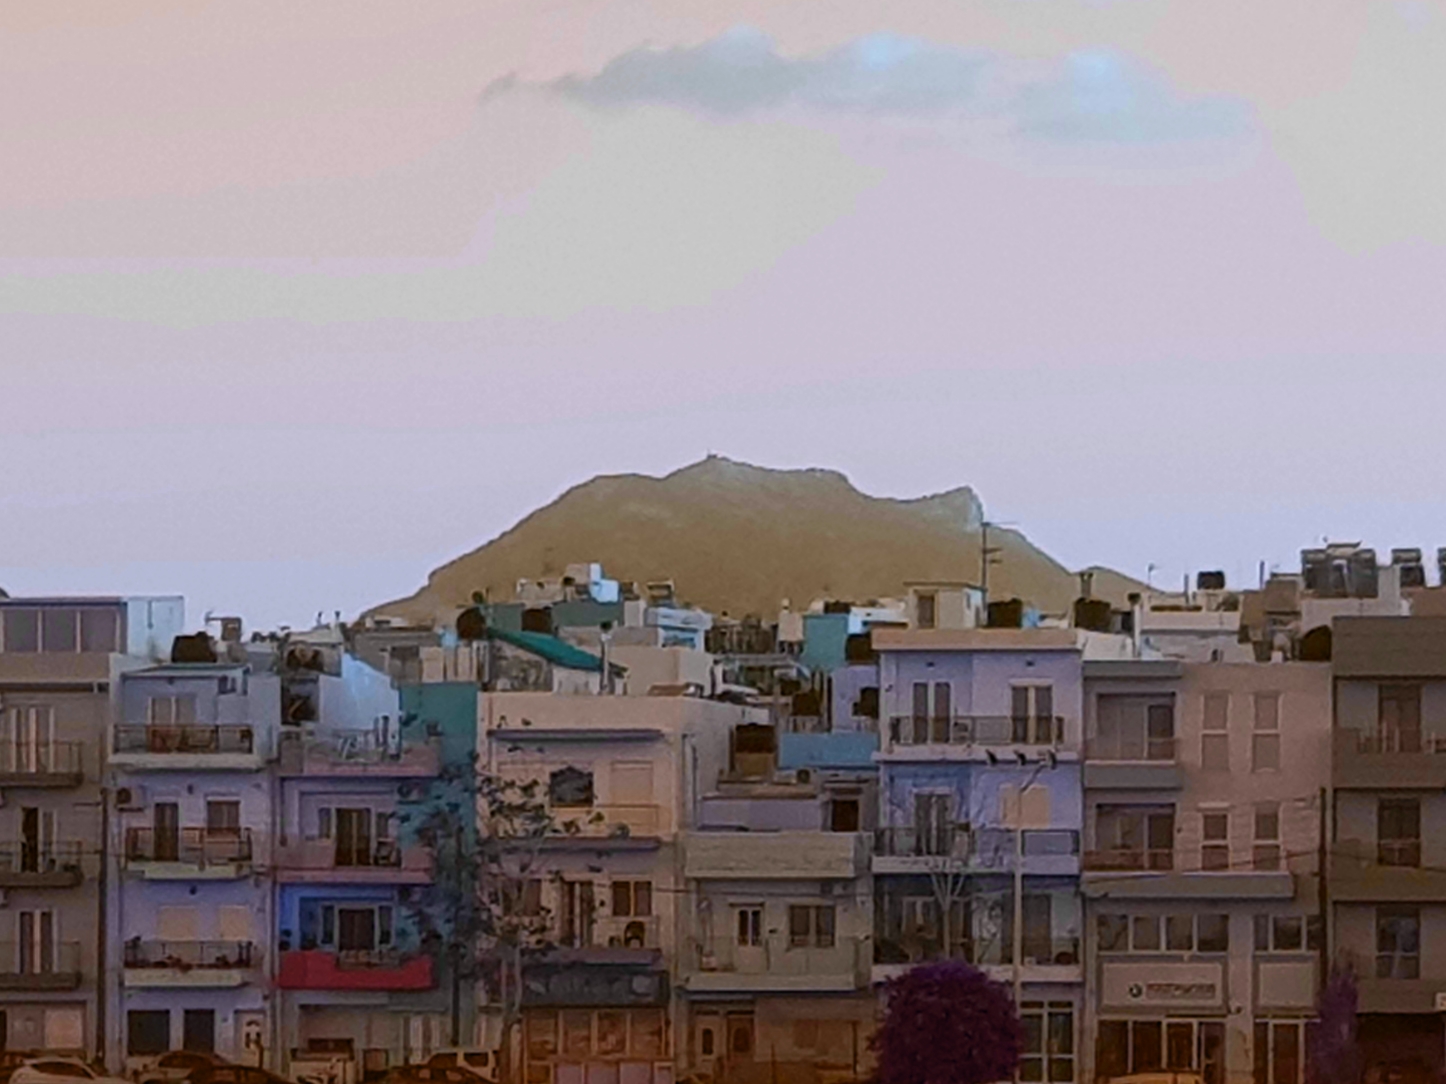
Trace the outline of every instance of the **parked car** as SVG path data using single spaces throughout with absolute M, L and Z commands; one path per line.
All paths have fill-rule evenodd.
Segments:
M 0 1084 L 8 1084 L 9 1080 L 15 1069 L 28 1060 L 34 1059 L 38 1055 L 33 1051 L 5 1050 L 0 1052 Z
M 1203 1084 L 1203 1079 L 1200 1073 L 1162 1070 L 1111 1078 L 1109 1084 Z
M 185 1084 L 291 1084 L 291 1082 L 276 1074 L 258 1067 L 219 1063 L 197 1067 L 185 1079 Z
M 10 1084 L 73 1084 L 77 1081 L 100 1082 L 104 1084 L 130 1084 L 120 1078 L 112 1077 L 96 1071 L 83 1061 L 75 1058 L 42 1056 L 27 1059 L 14 1069 L 10 1078 Z
M 389 1070 L 385 1078 L 385 1084 L 477 1084 L 479 1078 L 473 1073 L 465 1069 L 440 1067 L 428 1065 L 401 1065 Z
M 480 1048 L 454 1048 L 436 1052 L 426 1061 L 426 1066 L 440 1068 L 453 1068 L 469 1072 L 481 1080 L 493 1084 L 498 1080 L 499 1065 L 498 1052 Z
M 225 1064 L 224 1060 L 212 1054 L 190 1051 L 171 1051 L 160 1056 L 153 1066 L 143 1072 L 139 1077 L 140 1084 L 174 1084 L 185 1080 L 196 1070 L 210 1066 Z

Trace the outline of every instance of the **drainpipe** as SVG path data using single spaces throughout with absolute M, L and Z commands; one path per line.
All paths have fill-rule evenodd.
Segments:
M 110 848 L 109 843 L 111 790 L 103 782 L 100 788 L 100 831 L 98 891 L 98 923 L 96 949 L 96 1050 L 98 1059 L 110 1070 L 108 1055 L 108 925 L 109 921 L 108 904 Z

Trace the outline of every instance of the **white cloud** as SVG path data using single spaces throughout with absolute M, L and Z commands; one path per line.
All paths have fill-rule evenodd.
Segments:
M 1250 111 L 1243 101 L 1222 97 L 1188 98 L 1175 92 L 1164 77 L 1125 55 L 1107 50 L 1075 52 L 1051 64 L 1032 64 L 987 51 L 966 49 L 890 34 L 871 34 L 828 52 L 792 57 L 782 55 L 769 37 L 753 29 L 739 28 L 692 47 L 630 49 L 590 76 L 570 75 L 543 85 L 552 92 L 602 108 L 661 103 L 727 119 L 796 105 L 814 110 L 916 117 L 959 116 L 1003 121 L 1020 134 L 1045 139 L 1152 142 L 1236 134 L 1250 127 Z M 519 87 L 515 80 L 503 80 L 486 92 L 493 97 Z

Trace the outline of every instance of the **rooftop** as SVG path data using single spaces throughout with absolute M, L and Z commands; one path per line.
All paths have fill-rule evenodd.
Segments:
M 873 648 L 880 651 L 1080 651 L 1083 645 L 1076 629 L 1027 629 L 1005 628 L 929 629 L 874 628 L 871 633 Z

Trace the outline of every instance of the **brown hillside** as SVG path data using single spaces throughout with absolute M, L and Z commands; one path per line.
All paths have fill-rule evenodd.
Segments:
M 600 476 L 573 488 L 492 541 L 434 571 L 418 593 L 368 611 L 416 621 L 448 620 L 480 589 L 496 600 L 511 599 L 517 580 L 560 573 L 569 562 L 599 560 L 608 575 L 628 582 L 672 578 L 682 598 L 715 613 L 775 615 L 784 598 L 800 609 L 819 597 L 855 600 L 901 596 L 906 580 L 979 580 L 982 508 L 969 487 L 913 500 L 871 497 L 856 490 L 843 474 L 828 470 L 773 470 L 712 456 L 660 478 L 638 475 Z M 1012 530 L 992 529 L 989 542 L 1002 548 L 990 573 L 992 597 L 1020 596 L 1047 612 L 1063 613 L 1078 592 L 1078 578 Z M 1094 593 L 1122 604 L 1126 593 L 1142 586 L 1114 572 L 1099 570 Z

